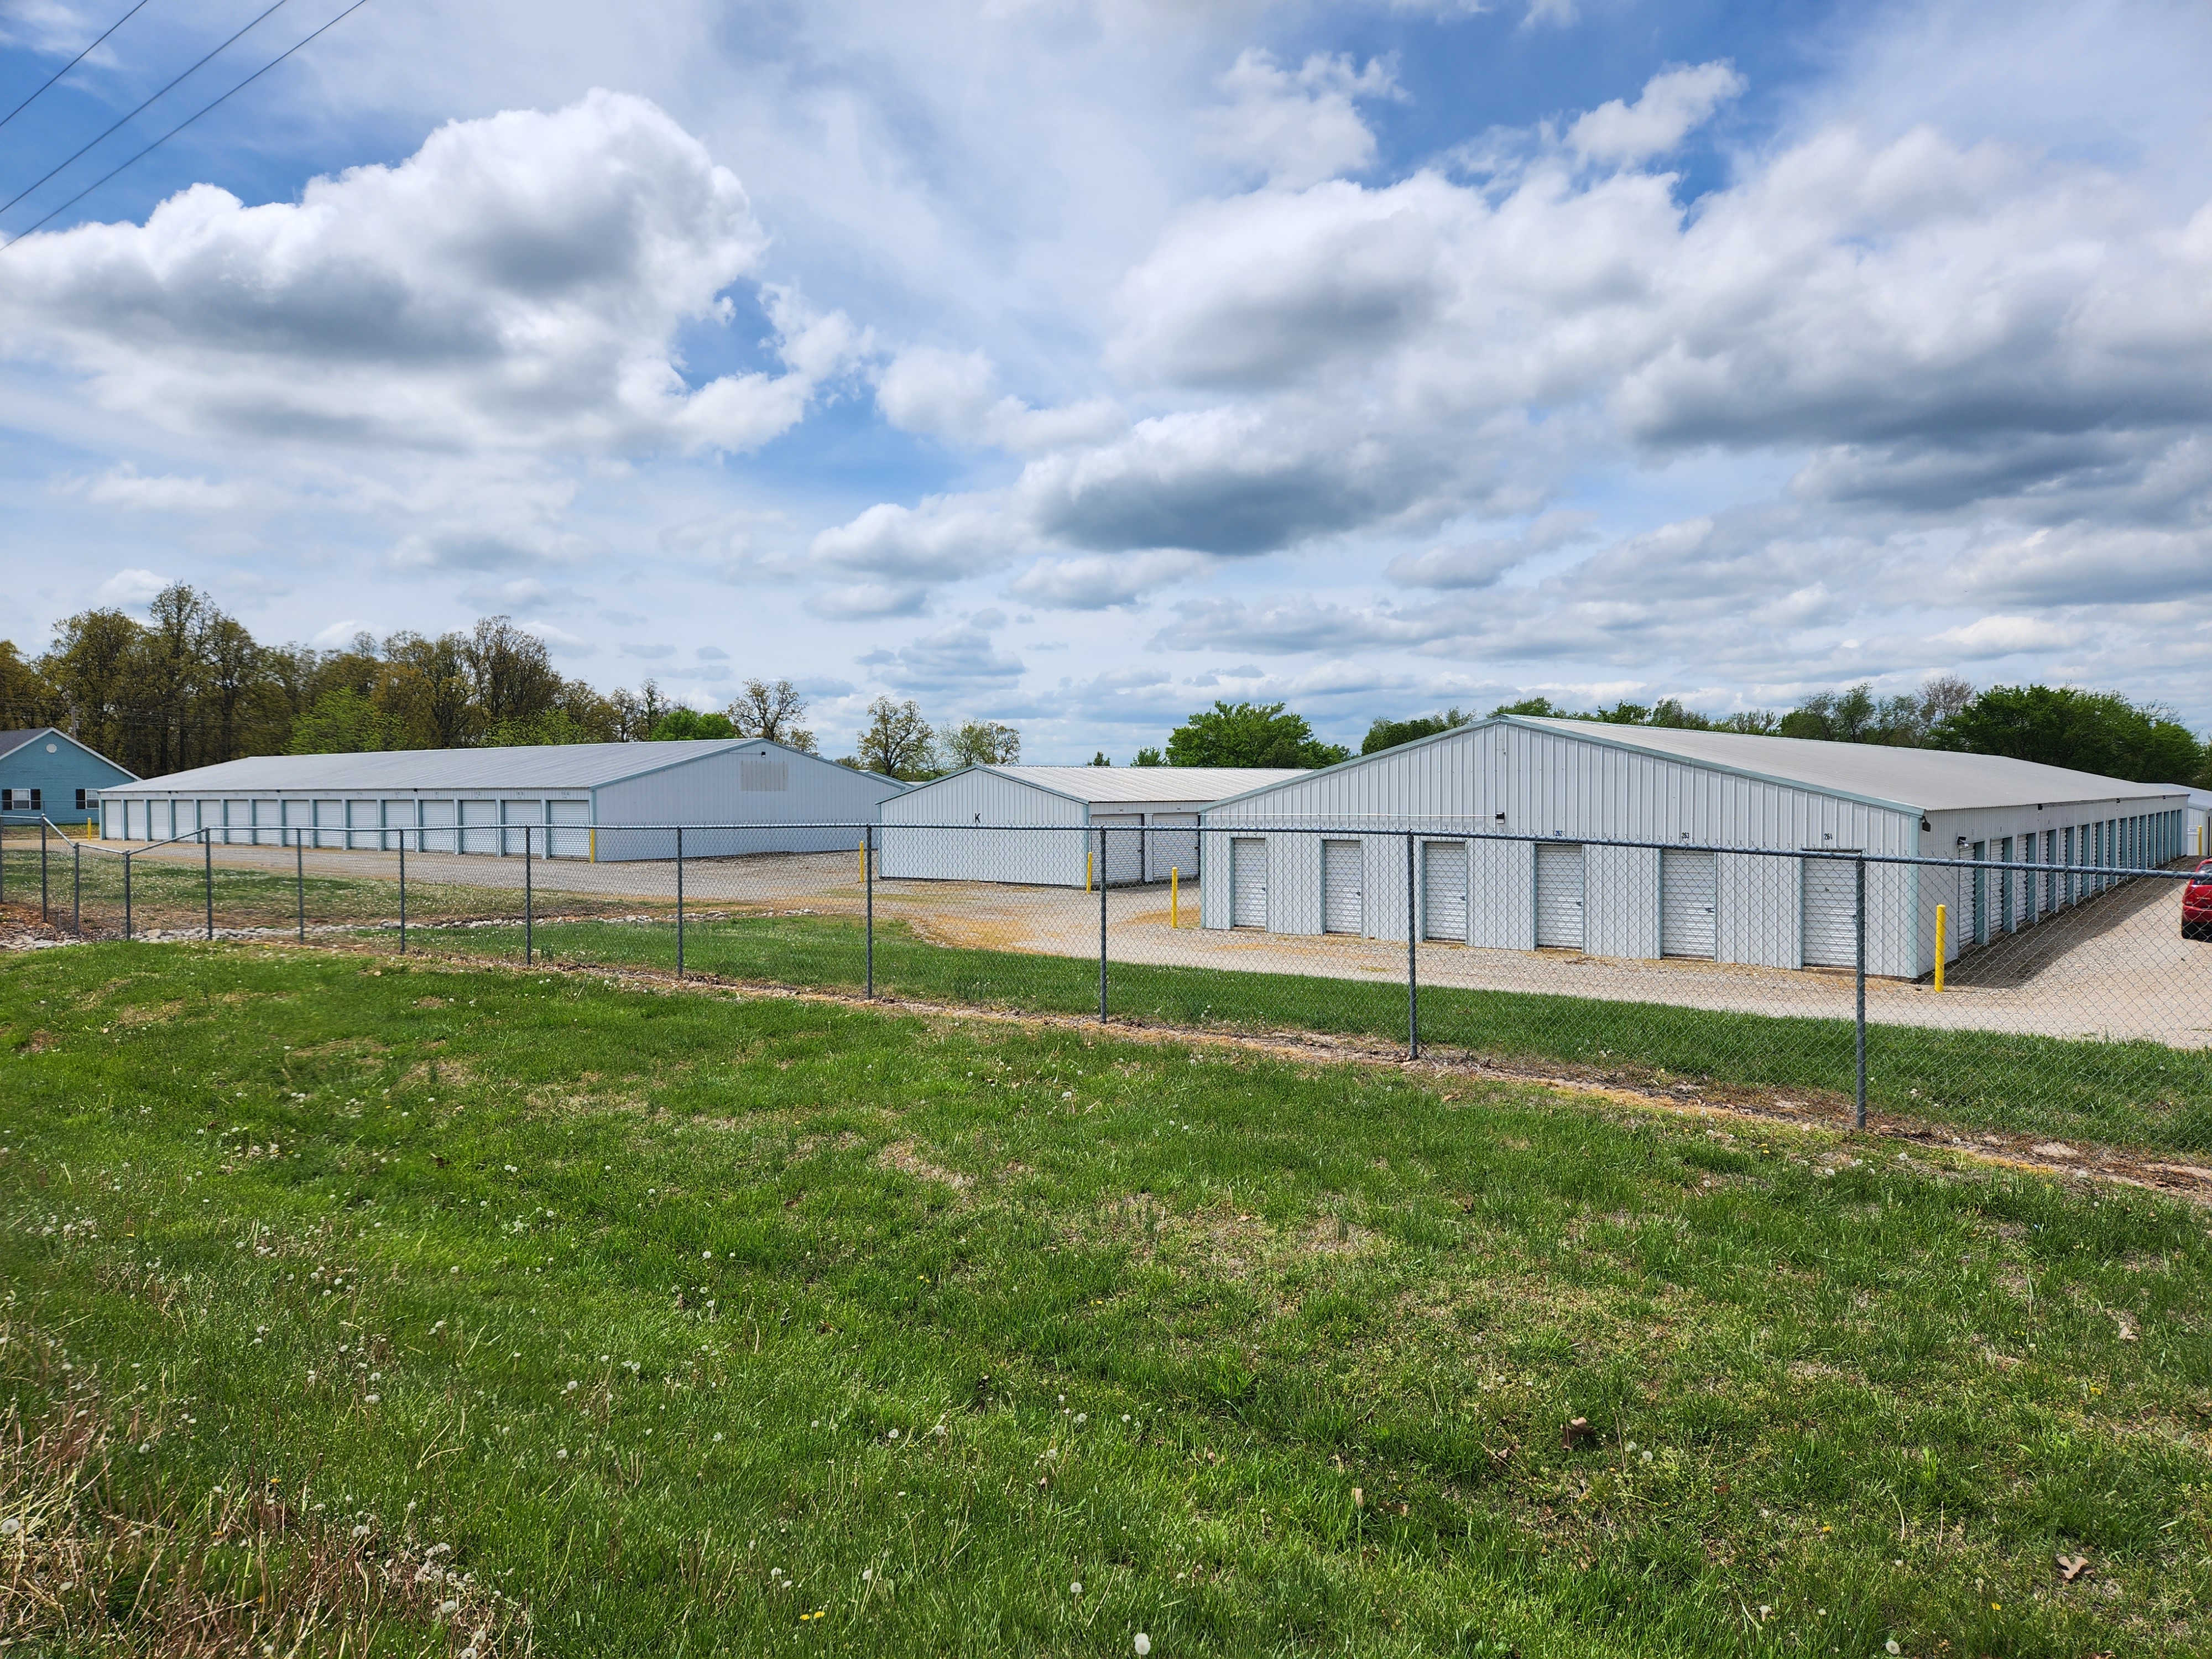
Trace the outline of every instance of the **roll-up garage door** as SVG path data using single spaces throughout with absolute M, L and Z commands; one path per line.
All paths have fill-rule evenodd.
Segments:
M 1194 812 L 1157 812 L 1152 815 L 1152 827 L 1148 837 L 1148 879 L 1154 881 L 1168 881 L 1171 872 L 1178 873 L 1181 880 L 1187 883 L 1197 879 L 1199 861 L 1198 842 L 1198 815 Z
M 1584 942 L 1584 850 L 1580 843 L 1542 843 L 1535 846 L 1535 944 L 1540 947 L 1583 948 Z
M 1098 835 L 1103 881 L 1107 885 L 1132 884 L 1142 882 L 1144 871 L 1142 814 L 1094 815 L 1091 822 Z
M 404 833 L 416 828 L 416 809 L 415 800 L 386 799 L 381 803 L 381 819 L 384 828 L 380 844 L 389 850 L 419 851 L 422 844 L 417 837 Z
M 1325 933 L 1358 935 L 1364 933 L 1363 882 L 1363 846 L 1359 841 L 1325 841 L 1322 845 Z
M 1237 838 L 1231 842 L 1233 905 L 1232 926 L 1265 928 L 1267 925 L 1268 846 L 1263 838 Z
M 342 800 L 323 799 L 313 803 L 313 822 L 317 829 L 310 844 L 325 848 L 343 848 L 345 844 L 345 803 Z
M 252 801 L 246 799 L 228 799 L 222 804 L 222 818 L 225 827 L 223 839 L 226 844 L 235 843 L 250 844 L 252 841 Z
M 424 799 L 420 803 L 421 820 L 423 829 L 419 845 L 422 851 L 451 853 L 459 850 L 456 832 L 452 827 L 456 823 L 456 803 L 445 799 Z
M 591 804 L 586 800 L 556 800 L 550 803 L 552 823 L 556 827 L 549 832 L 552 857 L 587 858 L 591 852 L 591 832 L 587 827 Z
M 1809 859 L 1803 862 L 1803 963 L 1808 966 L 1856 966 L 1856 865 L 1842 860 Z
M 495 827 L 498 822 L 499 803 L 494 800 L 480 799 L 465 799 L 459 802 L 462 830 L 460 849 L 464 854 L 494 854 L 500 851 L 499 832 Z
M 1423 934 L 1425 938 L 1463 942 L 1468 939 L 1468 866 L 1466 844 L 1459 842 L 1431 842 L 1423 843 Z
M 1717 950 L 1717 855 L 1712 853 L 1664 850 L 1661 856 L 1662 954 L 1669 957 L 1713 958 Z

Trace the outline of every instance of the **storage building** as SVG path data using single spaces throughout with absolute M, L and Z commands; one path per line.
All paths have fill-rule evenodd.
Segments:
M 2212 792 L 2184 785 L 2173 784 L 2166 787 L 2186 794 L 2185 828 L 2180 851 L 2182 855 L 2199 858 L 2212 857 Z
M 1190 767 L 976 766 L 918 787 L 884 804 L 878 872 L 884 877 L 1083 886 L 1101 869 L 1109 885 L 1168 880 L 1171 869 L 1193 880 L 1198 871 L 1200 813 L 1215 799 L 1307 775 L 1295 769 Z
M 1410 910 L 1419 937 L 1520 951 L 1556 947 L 1630 959 L 1678 956 L 1784 968 L 1852 965 L 1856 956 L 1856 866 L 1852 861 L 1771 854 L 1853 852 L 2112 869 L 2153 866 L 2185 854 L 2187 793 L 1996 757 L 1504 715 L 1221 801 L 1205 813 L 1207 866 L 1230 876 L 1204 887 L 1203 925 L 1404 939 Z M 1868 969 L 1911 978 L 1933 969 L 1936 905 L 1948 907 L 1946 956 L 2033 922 L 2120 878 L 2026 870 L 1976 872 L 1923 866 L 1868 865 Z
M 289 845 L 303 836 L 308 847 L 364 849 L 407 850 L 521 856 L 524 825 L 534 828 L 531 849 L 554 856 L 611 861 L 672 856 L 676 837 L 665 826 L 684 825 L 686 856 L 854 849 L 860 832 L 833 826 L 875 822 L 882 802 L 906 786 L 759 738 L 266 757 L 243 759 L 101 791 L 102 836 L 107 838 L 159 841 L 209 830 L 220 844 Z
M 0 812 L 18 818 L 42 817 L 58 824 L 84 823 L 96 817 L 102 791 L 135 780 L 135 775 L 56 727 L 0 732 Z

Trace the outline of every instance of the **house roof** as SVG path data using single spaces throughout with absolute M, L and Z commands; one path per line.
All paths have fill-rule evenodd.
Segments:
M 1595 744 L 1642 750 L 1730 773 L 1835 794 L 1899 811 L 1927 812 L 2057 803 L 2162 799 L 2185 792 L 2181 786 L 2134 782 L 2003 757 L 1732 732 L 1629 726 L 1547 717 L 1501 715 L 1456 727 L 1410 744 L 1342 763 L 1340 769 L 1369 765 L 1413 749 L 1456 742 L 1494 726 L 1518 725 Z
M 46 726 L 40 727 L 0 732 L 0 758 L 4 758 L 41 738 L 52 738 L 67 744 L 82 753 L 88 755 L 128 776 L 131 775 L 127 769 L 58 727 Z
M 757 750 L 766 740 L 757 738 L 653 742 L 496 747 L 249 757 L 102 790 L 103 795 L 323 790 L 348 792 L 590 788 L 735 751 Z M 830 765 L 820 758 L 769 742 L 766 745 Z
M 1004 765 L 979 769 L 1096 805 L 1136 805 L 1159 802 L 1210 802 L 1308 775 L 1302 769 L 1243 768 L 1169 767 L 1111 768 L 1083 766 Z

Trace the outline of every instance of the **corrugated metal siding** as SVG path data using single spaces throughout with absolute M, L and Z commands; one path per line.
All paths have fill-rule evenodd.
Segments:
M 879 872 L 885 878 L 1001 882 L 1081 886 L 1085 878 L 1087 805 L 988 769 L 975 769 L 903 793 L 884 803 Z M 965 824 L 968 829 L 928 827 Z
M 600 786 L 594 793 L 601 860 L 617 856 L 625 836 L 607 835 L 608 828 L 632 825 L 732 826 L 685 830 L 685 855 L 727 856 L 752 853 L 858 850 L 860 830 L 779 828 L 806 823 L 862 824 L 878 821 L 882 803 L 905 793 L 902 785 L 753 739 L 686 764 Z M 756 783 L 761 781 L 760 762 L 783 763 L 787 788 L 745 788 L 744 763 L 754 763 Z

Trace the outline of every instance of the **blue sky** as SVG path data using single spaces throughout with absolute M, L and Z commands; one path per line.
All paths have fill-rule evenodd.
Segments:
M 566 672 L 719 704 L 747 674 L 799 681 L 833 748 L 879 692 L 1019 726 L 1034 761 L 1127 756 L 1216 696 L 1282 698 L 1347 739 L 1374 718 L 1546 692 L 1569 702 L 1676 695 L 1708 709 L 1778 705 L 1837 683 L 1905 690 L 1935 672 L 2113 685 L 2212 725 L 2212 216 L 2205 115 L 2212 16 L 2195 5 L 1671 5 L 1631 0 L 1298 6 L 1110 0 L 782 5 L 370 3 L 310 47 L 0 257 L 0 490 L 15 642 L 35 652 L 58 617 L 191 580 L 270 639 L 439 629 L 505 610 L 542 633 Z M 155 0 L 0 133 L 0 195 L 13 195 L 268 4 Z M 234 48 L 0 219 L 10 235 L 345 5 L 289 0 Z M 127 9 L 127 0 L 0 0 L 0 111 L 14 104 Z

